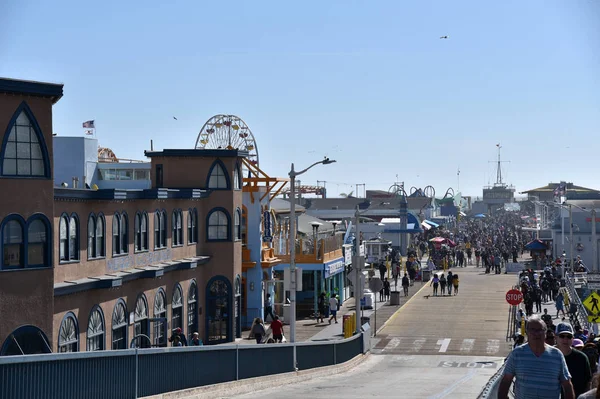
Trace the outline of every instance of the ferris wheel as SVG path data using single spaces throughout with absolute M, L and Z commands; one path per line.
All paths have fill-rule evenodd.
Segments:
M 248 161 L 253 165 L 258 167 L 259 163 L 259 158 L 257 146 L 254 136 L 245 122 L 240 118 L 234 115 L 226 115 L 220 114 L 212 117 L 204 124 L 198 135 L 195 146 L 196 149 L 235 149 L 249 152 Z

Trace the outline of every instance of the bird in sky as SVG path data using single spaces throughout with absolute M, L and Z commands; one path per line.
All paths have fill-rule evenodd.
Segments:
M 174 115 L 173 118 L 174 120 L 178 120 Z
M 450 37 L 446 35 L 445 36 L 441 36 L 440 39 L 447 39 Z

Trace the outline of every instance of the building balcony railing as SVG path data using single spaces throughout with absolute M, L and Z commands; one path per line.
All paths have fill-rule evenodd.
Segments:
M 343 246 L 343 235 L 323 237 L 317 240 L 305 238 L 300 238 L 296 240 L 296 263 L 325 263 L 343 256 L 342 248 Z M 277 258 L 281 259 L 282 263 L 290 263 L 290 241 L 288 237 L 280 238 L 277 237 L 273 239 L 273 247 L 274 253 Z

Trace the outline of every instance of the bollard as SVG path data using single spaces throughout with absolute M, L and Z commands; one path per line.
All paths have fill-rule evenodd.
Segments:
M 525 336 L 525 321 L 523 318 L 521 321 L 521 327 L 520 325 L 521 329 L 520 327 L 521 335 L 524 336 Z

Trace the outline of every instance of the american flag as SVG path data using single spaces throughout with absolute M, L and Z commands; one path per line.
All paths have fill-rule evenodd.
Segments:
M 83 128 L 95 129 L 94 120 L 91 120 L 84 122 L 82 125 Z

